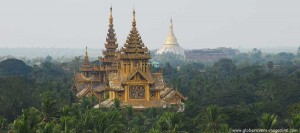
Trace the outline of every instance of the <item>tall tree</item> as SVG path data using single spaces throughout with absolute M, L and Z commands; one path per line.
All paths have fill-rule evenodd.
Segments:
M 274 128 L 277 124 L 278 122 L 277 115 L 274 114 L 264 113 L 262 115 L 258 120 L 258 124 L 260 128 L 265 129 L 270 129 Z
M 179 113 L 171 112 L 165 112 L 160 118 L 158 122 L 159 126 L 162 131 L 166 131 L 172 133 L 176 133 L 180 132 L 180 128 L 181 129 L 183 125 L 182 124 L 181 117 Z
M 219 108 L 215 105 L 210 105 L 206 110 L 204 118 L 204 127 L 206 132 L 208 132 L 217 133 L 221 131 L 219 130 L 226 130 L 226 128 L 224 128 L 229 126 L 226 123 L 227 117 L 226 115 L 221 113 Z

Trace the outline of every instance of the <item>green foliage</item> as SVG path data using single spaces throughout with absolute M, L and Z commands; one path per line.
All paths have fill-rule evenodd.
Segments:
M 6 119 L 4 117 L 0 116 L 0 131 L 4 130 L 6 127 Z
M 258 120 L 259 124 L 258 124 L 261 129 L 272 129 L 276 126 L 278 122 L 277 115 L 273 114 L 265 113 L 264 112 Z
M 236 67 L 234 63 L 231 59 L 225 58 L 223 59 L 218 60 L 220 61 L 215 62 L 212 68 L 214 70 L 220 72 L 227 73 L 231 73 L 235 71 L 236 69 Z
M 163 53 L 165 54 L 155 55 L 157 54 L 152 54 L 153 58 L 152 56 L 152 60 L 160 62 L 160 66 L 164 66 L 168 64 L 174 67 L 178 66 L 182 66 L 180 65 L 184 64 L 184 58 L 183 56 L 172 53 Z
M 8 60 L 3 60 L 5 61 L 0 62 L 0 77 L 3 76 L 16 75 L 29 76 L 31 74 L 33 69 L 29 66 L 26 65 L 23 61 L 16 59 L 6 59 Z
M 13 122 L 12 129 L 15 133 L 25 133 L 37 131 L 38 127 L 37 125 L 41 122 L 41 115 L 39 111 L 35 108 L 28 108 L 30 109 L 23 110 L 22 113 L 21 117 L 20 117 Z
M 48 123 L 42 123 L 39 128 L 38 127 L 37 133 L 60 133 L 60 127 L 61 129 L 60 125 L 58 125 L 54 122 L 50 122 Z
M 114 106 L 116 109 L 120 109 L 121 107 L 121 101 L 118 99 L 114 99 Z
M 294 103 L 296 104 L 289 105 L 288 108 L 288 113 L 287 111 L 288 115 L 292 116 L 293 115 L 300 114 L 300 103 Z
M 291 115 L 293 116 L 289 119 L 286 119 L 285 121 L 288 125 L 290 129 L 300 129 L 300 114 L 294 114 L 296 115 Z
M 260 50 L 254 49 L 252 52 L 239 54 L 231 59 L 222 59 L 212 64 L 204 64 L 200 62 L 186 62 L 180 58 L 180 61 L 172 59 L 173 63 L 162 63 L 162 70 L 166 84 L 181 92 L 183 95 L 188 97 L 188 101 L 185 102 L 185 111 L 182 113 L 175 112 L 170 109 L 156 108 L 150 108 L 146 110 L 136 111 L 130 106 L 121 106 L 120 100 L 114 101 L 114 107 L 107 109 L 95 109 L 92 107 L 100 102 L 93 97 L 85 98 L 78 102 L 74 94 L 71 90 L 72 82 L 73 70 L 78 71 L 79 65 L 82 61 L 82 57 L 75 57 L 73 61 L 61 63 L 53 61 L 46 61 L 40 65 L 33 66 L 32 74 L 26 74 L 25 76 L 11 75 L 0 76 L 0 117 L 0 130 L 7 131 L 11 130 L 15 132 L 98 132 L 133 132 L 131 133 L 150 132 L 154 133 L 161 132 L 226 132 L 230 133 L 231 129 L 258 128 L 282 128 L 299 129 L 300 99 L 300 67 L 296 60 L 300 58 L 289 53 L 271 54 L 264 55 Z M 181 69 L 177 69 L 177 65 L 180 65 Z M 269 114 L 262 114 L 265 112 L 269 112 Z
M 164 132 L 165 131 L 171 133 L 176 133 L 180 132 L 183 125 L 182 124 L 182 120 L 181 116 L 182 117 L 179 113 L 171 112 L 165 112 L 160 118 L 158 121 L 157 126 L 160 130 Z
M 206 132 L 210 132 L 215 133 L 221 132 L 223 130 L 228 130 L 228 125 L 226 124 L 226 120 L 228 119 L 226 115 L 221 113 L 218 107 L 214 105 L 210 105 L 206 110 L 204 117 L 204 128 Z
M 33 85 L 33 81 L 24 77 L 19 76 L 15 76 L 13 77 L 6 77 L 0 78 L 0 108 L 0 115 L 4 116 L 9 122 L 13 121 L 17 116 L 21 114 L 22 109 L 25 109 L 31 107 L 38 107 L 40 102 L 39 95 L 39 90 Z
M 51 120 L 55 118 L 57 110 L 56 104 L 56 100 L 52 97 L 50 92 L 47 92 L 42 94 L 42 106 L 41 108 L 43 120 L 45 122 L 50 122 Z

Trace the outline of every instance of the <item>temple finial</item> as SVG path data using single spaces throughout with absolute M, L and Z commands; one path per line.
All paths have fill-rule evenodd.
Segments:
M 136 27 L 135 12 L 135 9 L 133 7 L 133 17 L 132 26 L 135 27 Z
M 90 64 L 88 55 L 87 46 L 85 52 L 84 62 L 83 66 L 89 66 L 90 68 Z
M 112 5 L 110 8 L 110 12 L 109 21 L 111 25 L 113 23 L 112 10 Z
M 86 47 L 85 56 L 88 57 L 87 45 Z
M 173 20 L 171 16 L 170 23 L 170 29 L 173 30 Z

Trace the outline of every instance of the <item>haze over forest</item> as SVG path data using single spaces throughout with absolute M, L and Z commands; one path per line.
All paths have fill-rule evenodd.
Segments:
M 267 0 L 263 1 L 257 0 L 217 0 L 213 1 L 193 0 L 184 1 L 180 0 L 152 0 L 150 1 L 134 1 L 134 7 L 137 13 L 137 26 L 144 42 L 151 49 L 155 49 L 160 48 L 163 44 L 169 28 L 169 20 L 172 16 L 174 25 L 174 31 L 180 45 L 185 49 L 225 47 L 240 48 L 255 48 L 293 47 L 295 50 L 300 44 L 299 40 L 300 30 L 300 19 L 299 15 L 300 11 L 299 5 L 300 1 L 294 0 L 287 1 L 275 0 Z M 77 48 L 84 49 L 86 45 L 90 48 L 103 49 L 108 26 L 108 16 L 110 4 L 113 6 L 113 14 L 115 27 L 118 40 L 119 46 L 123 46 L 131 26 L 133 2 L 120 0 L 53 0 L 49 1 L 31 0 L 12 0 L 8 1 L 0 1 L 0 48 L 16 48 L 20 47 L 33 48 Z

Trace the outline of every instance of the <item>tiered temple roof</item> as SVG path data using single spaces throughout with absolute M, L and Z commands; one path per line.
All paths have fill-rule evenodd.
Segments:
M 121 50 L 122 53 L 121 54 L 120 58 L 123 59 L 151 59 L 151 56 L 149 52 L 147 47 L 145 47 L 145 46 L 138 31 L 136 27 L 135 12 L 136 11 L 133 11 L 133 15 L 132 28 L 127 38 L 126 42 Z
M 85 57 L 84 62 L 81 68 L 81 71 L 92 71 L 92 69 L 89 59 L 87 49 L 87 48 L 86 46 Z
M 116 50 L 118 47 L 117 40 L 114 28 L 113 22 L 112 11 L 112 7 L 110 8 L 109 23 L 109 27 L 106 39 L 105 48 L 106 48 L 102 53 L 104 57 L 101 57 L 100 59 L 101 65 L 100 70 L 105 71 L 112 71 L 117 69 L 116 56 Z

